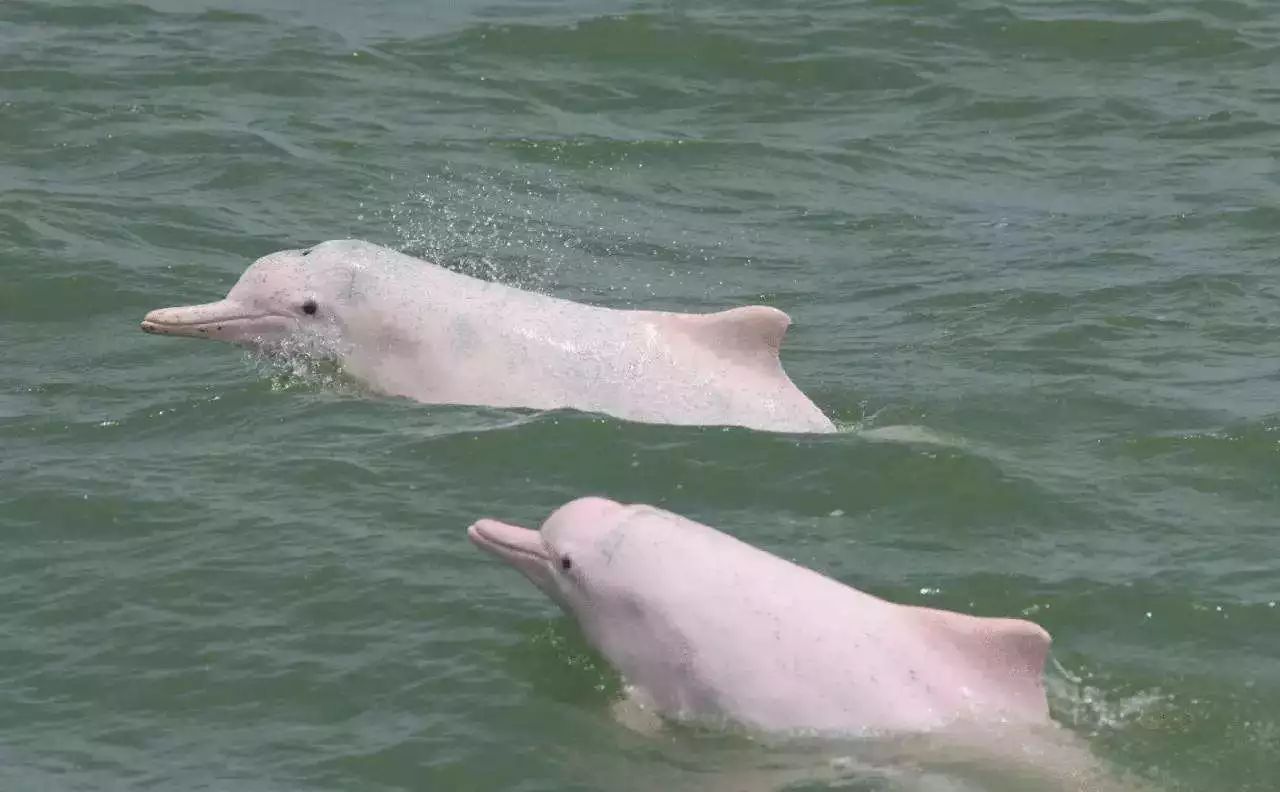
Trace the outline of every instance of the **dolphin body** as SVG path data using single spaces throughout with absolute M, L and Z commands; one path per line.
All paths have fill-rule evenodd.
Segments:
M 963 722 L 987 728 L 1050 724 L 1042 673 L 1051 637 L 1031 621 L 982 617 L 887 602 L 758 549 L 710 527 L 650 506 L 621 504 L 601 498 L 582 498 L 558 508 L 537 531 L 483 518 L 467 531 L 474 543 L 515 567 L 578 622 L 586 638 L 621 674 L 635 697 L 661 715 L 680 720 L 728 721 L 759 731 L 816 734 L 925 734 Z
M 709 314 L 622 310 L 591 306 L 475 279 L 380 246 L 355 239 L 324 242 L 306 250 L 284 250 L 256 260 L 222 300 L 206 304 L 152 310 L 140 325 L 147 333 L 219 339 L 254 348 L 286 348 L 337 359 L 344 370 L 376 391 L 433 404 L 444 403 L 539 409 L 576 408 L 636 421 L 673 424 L 730 425 L 786 432 L 832 432 L 836 427 L 791 381 L 780 364 L 779 349 L 791 319 L 779 309 L 751 305 Z

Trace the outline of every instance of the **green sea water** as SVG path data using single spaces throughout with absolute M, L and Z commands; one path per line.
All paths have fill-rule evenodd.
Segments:
M 557 609 L 517 575 L 466 542 L 465 526 L 484 515 L 535 526 L 554 507 L 585 493 L 662 505 L 894 601 L 1037 620 L 1055 636 L 1048 681 L 1054 718 L 1109 770 L 1169 790 L 1277 790 L 1280 781 L 1280 6 L 1270 0 L 793 0 L 452 2 L 301 0 L 0 1 L 0 790 L 282 790 L 899 789 L 906 781 L 864 767 L 831 777 L 825 752 L 684 726 L 637 734 L 613 718 L 620 682 Z M 144 336 L 137 323 L 149 308 L 218 299 L 254 257 L 341 236 L 370 239 L 484 278 L 600 305 L 699 312 L 765 302 L 793 316 L 783 358 L 791 377 L 846 429 L 811 439 L 736 429 L 644 426 L 591 415 L 427 406 L 369 395 L 331 370 L 263 363 L 221 344 Z M 941 769 L 908 780 L 930 790 L 1001 789 L 1000 773 Z

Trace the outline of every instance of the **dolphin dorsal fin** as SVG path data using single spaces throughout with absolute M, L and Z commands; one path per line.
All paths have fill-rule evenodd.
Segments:
M 792 319 L 784 312 L 769 306 L 751 305 L 708 314 L 677 314 L 672 316 L 681 330 L 703 345 L 724 356 L 730 356 L 764 365 L 779 366 L 780 347 Z
M 991 676 L 1031 683 L 1038 695 L 1042 696 L 1042 677 L 1052 638 L 1047 631 L 1033 622 L 1021 619 L 976 617 L 958 613 L 927 608 L 914 608 L 923 626 L 932 635 L 942 637 L 973 665 Z

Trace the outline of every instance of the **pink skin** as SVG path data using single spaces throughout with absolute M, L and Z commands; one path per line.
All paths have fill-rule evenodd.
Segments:
M 597 497 L 572 501 L 552 514 L 539 532 L 483 518 L 468 529 L 472 542 L 512 565 L 578 621 L 587 640 L 613 663 L 642 700 L 672 718 L 727 719 L 759 730 L 852 733 L 925 732 L 962 722 L 995 725 L 1048 723 L 1042 672 L 1051 638 L 1043 629 L 1029 621 L 980 617 L 891 603 L 769 554 L 710 527 L 649 506 L 620 504 Z
M 252 347 L 305 344 L 308 351 L 326 353 L 374 391 L 434 404 L 447 403 L 542 409 L 572 408 L 654 423 L 728 425 L 787 432 L 832 432 L 836 427 L 788 378 L 777 355 L 790 319 L 777 309 L 752 305 L 707 315 L 621 310 L 586 305 L 474 279 L 370 243 L 349 240 L 325 242 L 307 251 L 283 251 L 263 257 L 249 267 L 224 300 L 203 305 L 159 309 L 148 314 L 140 326 L 148 333 L 217 339 Z

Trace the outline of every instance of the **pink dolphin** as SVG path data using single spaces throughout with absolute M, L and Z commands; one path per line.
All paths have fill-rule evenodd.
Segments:
M 536 531 L 483 518 L 469 528 L 472 542 L 514 566 L 579 622 L 586 639 L 614 664 L 640 700 L 664 716 L 679 719 L 727 720 L 761 731 L 837 733 L 922 733 L 963 722 L 999 726 L 1049 723 L 1042 673 L 1051 638 L 1041 627 L 1024 620 L 979 617 L 888 602 L 770 554 L 705 525 L 650 506 L 624 505 L 602 498 L 582 498 L 560 508 Z
M 649 423 L 734 425 L 787 432 L 832 432 L 835 426 L 789 379 L 779 361 L 779 349 L 790 320 L 784 312 L 766 306 L 749 306 L 708 314 L 621 310 L 586 305 L 479 280 L 365 241 L 328 241 L 310 249 L 275 252 L 254 262 L 222 301 L 150 311 L 140 327 L 150 333 L 218 339 L 252 347 L 286 347 L 338 359 L 345 370 L 376 391 L 426 402 L 543 409 L 576 408 Z

